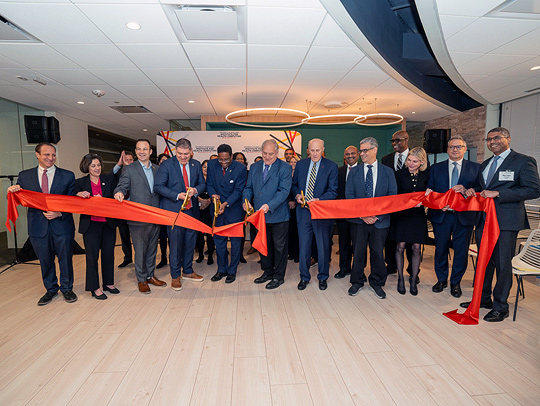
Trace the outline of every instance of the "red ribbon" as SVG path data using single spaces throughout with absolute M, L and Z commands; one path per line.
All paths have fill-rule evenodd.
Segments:
M 99 197 L 82 198 L 77 196 L 71 196 L 47 194 L 25 190 L 21 190 L 15 193 L 7 193 L 8 202 L 6 226 L 11 232 L 10 220 L 14 225 L 18 216 L 17 206 L 20 205 L 46 211 L 52 211 L 84 214 L 102 217 L 108 217 L 170 226 L 174 225 L 210 234 L 212 233 L 212 229 L 198 220 L 184 213 L 177 213 L 126 200 L 119 202 L 114 199 Z M 251 223 L 259 230 L 252 246 L 264 255 L 267 255 L 265 218 L 263 211 L 258 211 L 246 220 Z M 214 234 L 231 237 L 243 237 L 244 221 L 216 228 Z
M 429 208 L 436 209 L 441 209 L 447 205 L 457 211 L 484 211 L 486 216 L 480 249 L 478 254 L 476 271 L 472 301 L 464 313 L 460 314 L 455 310 L 443 314 L 459 324 L 473 325 L 478 324 L 481 296 L 486 267 L 499 237 L 499 228 L 493 199 L 487 199 L 479 196 L 466 198 L 450 189 L 447 193 L 439 193 L 433 192 L 426 196 L 424 192 L 420 192 L 373 198 L 321 201 L 317 201 L 309 203 L 312 219 L 353 218 L 381 215 L 409 209 L 420 203 Z

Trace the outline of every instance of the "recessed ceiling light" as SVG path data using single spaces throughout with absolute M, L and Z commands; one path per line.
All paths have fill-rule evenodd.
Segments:
M 412 114 L 415 114 L 415 111 L 413 111 Z
M 144 132 L 145 132 L 149 131 L 146 129 L 141 130 Z
M 78 104 L 84 105 L 86 103 L 83 101 L 77 101 L 77 105 Z
M 531 71 L 538 70 L 540 69 L 540 66 L 535 66 L 530 68 Z
M 193 100 L 189 100 L 188 103 L 193 104 L 196 102 Z
M 127 24 L 126 22 L 126 27 L 132 30 L 139 30 L 141 27 L 138 23 L 134 22 L 128 22 Z

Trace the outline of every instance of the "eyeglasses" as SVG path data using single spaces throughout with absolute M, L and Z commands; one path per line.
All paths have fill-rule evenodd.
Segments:
M 224 160 L 218 159 L 218 163 L 227 163 L 231 161 L 230 157 L 229 159 Z
M 389 141 L 393 144 L 398 143 L 402 141 L 407 140 L 406 138 L 394 138 L 396 139 L 392 139 Z
M 462 145 L 458 145 L 456 146 L 448 146 L 448 150 L 458 150 L 458 151 L 464 148 L 466 148 L 466 147 Z
M 371 150 L 375 149 L 375 147 L 370 147 L 372 148 L 364 149 L 360 149 L 359 152 L 360 154 L 364 154 L 370 151 Z
M 506 136 L 496 136 L 492 137 L 489 137 L 484 140 L 488 143 L 494 141 L 499 141 L 503 138 L 509 138 Z

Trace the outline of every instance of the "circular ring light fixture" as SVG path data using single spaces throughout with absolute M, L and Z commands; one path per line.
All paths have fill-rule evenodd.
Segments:
M 314 116 L 302 119 L 302 124 L 319 125 L 334 125 L 353 124 L 357 124 L 366 120 L 366 116 L 358 114 L 335 114 L 329 115 Z
M 378 126 L 393 125 L 401 123 L 404 119 L 404 117 L 398 114 L 390 113 L 374 113 L 365 115 L 365 121 L 354 120 L 356 124 L 366 126 Z M 384 119 L 393 120 L 393 121 L 381 123 L 376 122 L 372 123 L 367 122 L 371 119 Z
M 289 128 L 299 126 L 303 124 L 303 120 L 302 120 L 297 123 L 288 124 L 268 125 L 262 125 L 258 124 L 246 123 L 233 120 L 241 116 L 246 116 L 253 115 L 249 113 L 265 114 L 261 112 L 273 112 L 274 116 L 280 113 L 288 113 L 287 116 L 297 116 L 302 119 L 309 119 L 311 117 L 308 113 L 298 110 L 282 108 L 252 108 L 250 109 L 245 109 L 232 112 L 226 115 L 225 120 L 230 123 L 238 125 L 247 127 L 262 128 Z

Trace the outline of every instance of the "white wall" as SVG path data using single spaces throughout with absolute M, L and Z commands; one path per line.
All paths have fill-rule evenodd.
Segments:
M 89 153 L 88 130 L 88 123 L 62 114 L 54 114 L 59 121 L 61 140 L 57 145 L 57 166 L 74 172 L 77 179 L 83 175 L 79 170 L 79 165 L 83 156 Z M 50 115 L 48 112 L 46 115 Z

